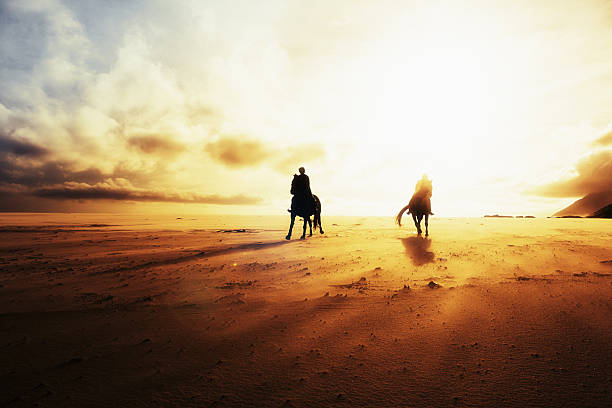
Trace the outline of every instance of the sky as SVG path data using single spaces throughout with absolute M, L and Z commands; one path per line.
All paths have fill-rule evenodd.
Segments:
M 480 216 L 484 214 L 549 215 L 588 193 L 612 190 L 612 2 L 596 0 L 564 1 L 289 1 L 39 0 L 0 0 L 0 211 L 55 211 L 193 214 L 287 214 L 291 176 L 303 165 L 326 215 L 393 215 L 410 200 L 416 181 L 426 172 L 433 181 L 432 210 L 439 216 Z

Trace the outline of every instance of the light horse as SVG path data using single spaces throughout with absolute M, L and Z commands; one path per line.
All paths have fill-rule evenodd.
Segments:
M 297 208 L 289 210 L 291 214 L 291 221 L 288 233 L 285 240 L 290 240 L 296 216 L 302 217 L 304 220 L 303 229 L 303 233 L 300 239 L 305 239 L 307 223 L 310 228 L 310 232 L 309 236 L 312 236 L 312 229 L 314 224 L 315 231 L 318 225 L 321 234 L 324 234 L 321 223 L 321 203 L 317 196 L 313 194 L 312 197 L 314 201 L 314 207 L 306 203 L 298 203 L 302 205 L 296 205 Z M 312 222 L 310 217 L 314 215 Z
M 397 224 L 401 227 L 401 222 L 402 216 L 406 210 L 411 214 L 415 225 L 417 229 L 418 235 L 422 235 L 421 222 L 424 217 L 425 219 L 425 236 L 428 236 L 428 219 L 430 214 L 427 203 L 428 198 L 424 196 L 415 193 L 408 204 L 400 210 L 396 217 Z

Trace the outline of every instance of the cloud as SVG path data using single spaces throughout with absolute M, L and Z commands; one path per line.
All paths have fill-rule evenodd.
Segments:
M 250 140 L 235 136 L 228 136 L 222 138 L 215 142 L 208 143 L 205 147 L 205 151 L 209 153 L 212 158 L 229 167 L 243 167 L 256 165 L 262 162 L 272 155 L 273 151 L 260 142 L 255 140 Z
M 31 143 L 27 141 L 17 140 L 6 136 L 0 133 L 0 153 L 10 153 L 17 156 L 37 157 L 41 157 L 47 154 L 48 150 L 35 144 Z
M 590 155 L 580 160 L 574 167 L 574 175 L 569 178 L 555 182 L 536 188 L 533 192 L 539 195 L 551 197 L 576 197 L 585 195 L 591 193 L 608 191 L 612 191 L 612 150 L 604 150 Z
M 281 148 L 269 146 L 259 141 L 235 136 L 225 136 L 214 142 L 208 143 L 205 147 L 205 151 L 215 160 L 231 168 L 255 166 L 266 164 L 283 174 L 294 169 L 304 163 L 314 161 L 325 157 L 325 151 L 321 145 L 317 144 L 305 144 Z
M 107 174 L 94 167 L 78 170 L 73 169 L 73 163 L 54 161 L 48 161 L 38 164 L 22 163 L 6 154 L 0 154 L 0 197 L 11 198 L 11 202 L 18 203 L 19 197 L 23 199 L 31 196 L 55 200 L 116 200 L 150 202 L 165 202 L 240 205 L 256 204 L 260 202 L 260 198 L 241 194 L 225 196 L 214 194 L 204 195 L 187 192 L 175 192 L 171 190 L 158 189 L 154 190 L 136 187 L 132 184 L 132 180 L 148 179 L 147 175 L 141 172 L 134 173 L 127 169 L 119 167 L 111 174 Z M 0 206 L 1 211 L 21 211 L 20 207 L 16 205 Z M 35 207 L 43 211 L 45 207 Z M 123 179 L 122 175 L 129 177 Z
M 2 210 L 20 210 L 18 201 L 36 197 L 51 210 L 60 208 L 56 203 L 63 200 L 107 201 L 111 200 L 225 204 L 256 204 L 259 199 L 241 191 L 204 185 L 202 179 L 185 177 L 185 173 L 205 175 L 206 167 L 201 158 L 201 152 L 194 154 L 186 148 L 195 144 L 202 146 L 212 129 L 221 126 L 223 111 L 210 96 L 197 87 L 201 70 L 196 78 L 181 74 L 180 68 L 167 59 L 146 27 L 135 23 L 125 16 L 108 15 L 108 7 L 98 10 L 108 25 L 94 24 L 85 31 L 91 10 L 80 10 L 78 5 L 52 1 L 32 7 L 17 1 L 0 5 L 0 34 L 16 41 L 0 43 L 0 59 L 7 63 L 0 68 L 0 82 L 4 85 L 0 97 L 0 194 L 12 204 L 0 206 Z M 112 35 L 113 42 L 108 42 L 105 30 L 113 30 L 121 26 L 120 32 Z M 130 185 L 108 185 L 107 180 L 126 180 Z M 32 209 L 45 210 L 44 205 L 32 205 Z M 210 194 L 197 194 L 198 190 L 210 191 Z M 179 154 L 185 154 L 180 160 L 173 160 Z M 135 18 L 139 10 L 132 10 Z
M 593 142 L 594 147 L 595 146 L 605 146 L 612 145 L 612 130 L 610 130 Z
M 187 192 L 176 192 L 171 190 L 139 188 L 132 184 L 133 180 L 146 180 L 155 176 L 148 177 L 142 170 L 135 173 L 118 166 L 113 173 L 107 174 L 94 167 L 78 170 L 73 169 L 74 163 L 49 160 L 38 164 L 27 162 L 23 163 L 7 154 L 0 152 L 0 197 L 4 203 L 0 207 L 0 211 L 19 211 L 26 210 L 47 211 L 66 210 L 48 201 L 67 200 L 82 200 L 93 201 L 100 200 L 189 203 L 227 205 L 248 205 L 261 203 L 261 198 L 242 194 L 232 195 L 224 195 L 212 194 L 204 195 Z M 32 203 L 32 196 L 48 200 L 42 203 Z M 26 208 L 21 206 L 19 202 L 26 203 Z
M 11 208 L 16 208 L 20 197 L 36 198 L 56 209 L 61 200 L 193 202 L 219 204 L 246 204 L 259 202 L 255 196 L 273 191 L 280 179 L 275 172 L 284 173 L 325 154 L 323 149 L 314 145 L 292 145 L 285 135 L 290 134 L 294 140 L 308 140 L 309 126 L 295 126 L 302 121 L 309 123 L 310 108 L 294 108 L 312 99 L 302 93 L 304 72 L 296 73 L 287 48 L 302 35 L 291 35 L 292 25 L 273 26 L 267 23 L 275 10 L 253 5 L 251 10 L 259 16 L 256 20 L 238 18 L 224 2 L 213 2 L 204 6 L 194 3 L 178 7 L 161 3 L 134 2 L 118 8 L 92 3 L 53 1 L 39 2 L 10 1 L 0 4 L 0 37 L 15 39 L 0 44 L 0 84 L 0 194 L 11 194 Z M 220 168 L 220 164 L 232 170 L 258 166 L 268 182 L 263 187 L 254 182 L 241 183 L 244 175 Z M 106 185 L 121 179 L 130 185 Z M 264 140 L 241 135 L 266 135 Z M 237 26 L 228 30 L 225 22 Z M 316 53 L 319 47 L 311 45 L 311 51 Z
M 0 179 L 4 184 L 8 184 L 20 186 L 26 190 L 30 188 L 43 186 L 67 182 L 78 182 L 95 183 L 101 181 L 109 176 L 93 166 L 82 170 L 73 170 L 73 163 L 51 160 L 44 161 L 40 163 L 33 163 L 29 161 L 23 161 L 9 155 L 0 153 Z
M 151 135 L 145 134 L 130 137 L 128 140 L 128 145 L 135 147 L 141 151 L 148 154 L 156 154 L 166 156 L 174 155 L 185 150 L 186 147 L 174 141 L 171 136 Z
M 260 203 L 261 199 L 257 197 L 253 197 L 242 195 L 226 196 L 222 196 L 214 194 L 210 195 L 202 195 L 187 193 L 177 193 L 161 191 L 153 191 L 133 188 L 127 183 L 119 183 L 115 180 L 107 180 L 107 181 L 93 185 L 82 183 L 66 183 L 62 185 L 34 190 L 31 194 L 38 197 L 65 200 L 111 200 L 157 202 L 193 203 L 204 204 L 237 205 L 248 205 Z

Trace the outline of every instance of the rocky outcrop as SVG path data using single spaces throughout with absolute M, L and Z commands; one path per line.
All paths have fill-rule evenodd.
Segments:
M 612 203 L 610 203 L 610 204 L 598 210 L 588 217 L 591 218 L 612 218 Z
M 591 193 L 573 203 L 569 206 L 552 215 L 555 217 L 574 216 L 590 216 L 612 202 L 612 189 L 610 191 Z

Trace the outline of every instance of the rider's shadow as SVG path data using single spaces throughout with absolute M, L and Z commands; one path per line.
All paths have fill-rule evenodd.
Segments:
M 431 245 L 431 240 L 427 238 L 420 236 L 411 236 L 413 237 L 403 238 L 401 240 L 405 248 L 407 256 L 410 258 L 413 264 L 418 266 L 434 262 L 434 253 L 428 250 Z

